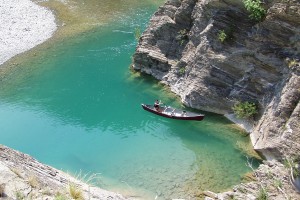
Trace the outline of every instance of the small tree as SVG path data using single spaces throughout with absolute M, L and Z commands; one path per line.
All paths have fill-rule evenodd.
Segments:
M 234 105 L 232 109 L 238 118 L 242 118 L 249 119 L 254 116 L 257 112 L 257 107 L 255 103 L 252 103 L 247 101 L 245 102 L 239 102 Z
M 266 14 L 266 10 L 261 6 L 262 2 L 259 0 L 243 0 L 244 5 L 247 11 L 251 12 L 250 13 L 249 17 L 254 20 L 259 21 L 260 21 L 264 18 Z
M 223 43 L 227 38 L 228 37 L 224 30 L 220 30 L 218 34 L 218 39 Z

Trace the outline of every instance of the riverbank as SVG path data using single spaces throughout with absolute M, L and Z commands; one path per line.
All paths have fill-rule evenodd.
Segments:
M 40 6 L 28 0 L 13 0 L 9 1 L 1 0 L 0 3 L 0 16 L 1 20 L 0 29 L 0 65 L 1 65 L 11 58 L 32 48 L 44 42 L 50 38 L 58 28 L 55 22 L 55 17 L 53 13 L 48 9 Z
M 73 199 L 108 199 L 123 200 L 127 199 L 119 194 L 107 191 L 94 186 L 91 184 L 101 177 L 100 175 L 94 174 L 89 175 L 83 174 L 79 174 L 79 180 L 61 171 L 41 163 L 30 156 L 4 146 L 0 144 L 0 198 L 15 199 L 66 199 L 71 197 Z

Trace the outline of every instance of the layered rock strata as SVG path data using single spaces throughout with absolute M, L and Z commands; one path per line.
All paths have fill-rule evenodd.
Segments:
M 127 199 L 116 193 L 106 191 L 96 187 L 87 184 L 61 171 L 41 163 L 35 159 L 28 155 L 11 149 L 7 147 L 0 145 L 0 199 L 29 199 L 42 200 L 46 199 L 50 200 L 57 199 L 70 199 L 75 198 L 74 195 L 77 194 L 77 199 L 91 199 L 97 200 L 101 199 L 106 200 L 123 200 Z M 91 177 L 83 175 L 80 177 L 88 179 Z
M 169 86 L 173 92 L 179 95 L 185 105 L 198 109 L 221 114 L 232 114 L 232 106 L 239 101 L 250 101 L 258 104 L 260 112 L 251 123 L 253 126 L 251 135 L 254 148 L 264 153 L 267 157 L 278 158 L 294 156 L 299 150 L 300 136 L 299 123 L 300 119 L 299 112 L 300 86 L 299 66 L 300 50 L 300 2 L 296 0 L 282 1 L 284 0 L 266 1 L 263 6 L 267 11 L 266 17 L 260 22 L 249 19 L 249 14 L 240 0 L 169 0 L 151 18 L 149 26 L 142 35 L 133 58 L 133 69 L 152 75 L 163 83 Z M 222 30 L 227 34 L 224 42 L 220 41 L 219 34 Z

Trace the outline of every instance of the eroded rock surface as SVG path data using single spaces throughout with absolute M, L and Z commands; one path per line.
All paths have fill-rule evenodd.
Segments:
M 233 199 L 240 200 L 255 200 L 259 198 L 261 191 L 262 186 L 264 188 L 268 199 L 276 200 L 291 199 L 295 200 L 300 198 L 300 193 L 295 190 L 293 185 L 291 184 L 290 173 L 289 169 L 282 164 L 278 162 L 273 160 L 274 161 L 267 161 L 263 164 L 255 171 L 256 175 L 254 177 L 255 181 L 248 183 L 238 185 L 234 187 L 232 191 L 217 194 L 212 192 L 204 192 L 208 195 L 204 200 L 229 200 Z
M 282 1 L 284 0 L 265 1 L 264 7 L 267 11 L 266 18 L 261 22 L 253 21 L 248 17 L 249 13 L 245 9 L 241 0 L 225 0 L 221 1 L 211 0 L 169 0 L 165 5 L 159 8 L 152 18 L 149 26 L 142 35 L 133 58 L 133 69 L 149 74 L 170 86 L 171 90 L 180 96 L 183 103 L 191 107 L 221 114 L 232 114 L 232 107 L 236 101 L 249 101 L 258 103 L 260 112 L 253 122 L 252 137 L 254 148 L 264 153 L 269 157 L 281 158 L 291 156 L 299 152 L 300 134 L 298 121 L 300 121 L 299 112 L 300 87 L 299 62 L 291 66 L 291 62 L 300 58 L 300 2 L 296 0 Z M 227 36 L 224 42 L 219 41 L 218 34 L 223 30 Z
M 1 190 L 0 199 L 31 199 L 42 200 L 46 199 L 50 200 L 57 199 L 72 199 L 70 192 L 70 185 L 78 192 L 82 194 L 82 199 L 107 200 L 124 200 L 127 198 L 115 193 L 106 191 L 99 188 L 88 185 L 61 171 L 41 163 L 30 156 L 1 145 L 0 146 L 0 192 Z

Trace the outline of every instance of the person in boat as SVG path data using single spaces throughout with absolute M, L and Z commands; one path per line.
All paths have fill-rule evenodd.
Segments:
M 159 111 L 160 105 L 160 103 L 157 99 L 154 104 L 154 108 L 158 111 Z
M 181 114 L 181 116 L 186 116 L 186 111 L 184 109 Z

